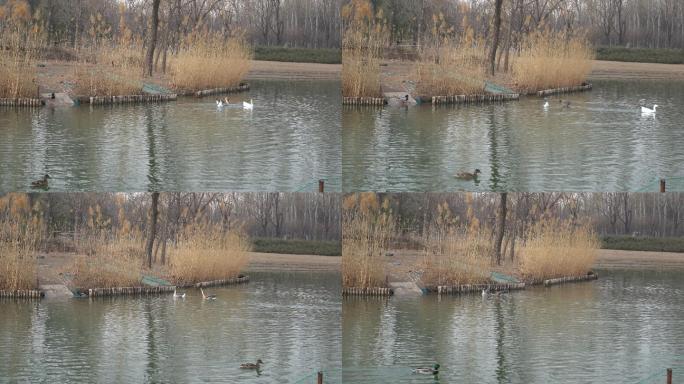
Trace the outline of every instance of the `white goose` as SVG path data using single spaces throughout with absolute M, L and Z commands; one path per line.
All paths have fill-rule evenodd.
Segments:
M 548 101 L 545 101 L 544 105 L 543 106 L 544 110 L 548 110 L 548 109 L 550 105 Z
M 245 109 L 252 110 L 253 108 L 253 101 L 254 100 L 250 99 L 250 102 L 243 101 L 243 108 Z
M 176 298 L 185 298 L 186 294 L 185 292 L 181 293 L 177 293 L 176 288 L 174 288 L 174 293 L 173 297 Z
M 216 103 L 217 107 L 221 108 L 222 106 L 223 108 L 224 104 L 221 100 L 216 100 Z
M 200 288 L 202 296 L 204 300 L 216 300 L 216 296 L 215 294 L 211 294 L 207 295 L 205 294 L 202 288 Z
M 658 105 L 655 105 L 654 104 L 653 109 L 646 108 L 648 107 L 641 106 L 641 111 L 642 115 L 651 115 L 656 113 L 656 109 L 658 108 Z

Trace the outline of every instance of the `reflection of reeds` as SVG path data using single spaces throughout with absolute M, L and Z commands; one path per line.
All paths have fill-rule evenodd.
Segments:
M 172 82 L 176 88 L 186 90 L 198 90 L 227 87 L 233 87 L 239 84 L 250 69 L 252 53 L 246 42 L 240 37 L 225 39 L 221 36 L 215 36 L 209 32 L 188 39 L 184 47 L 173 57 L 171 62 Z
M 526 240 L 519 250 L 520 258 L 520 268 L 525 278 L 534 280 L 568 276 L 574 276 L 585 275 L 594 263 L 597 256 L 597 251 L 600 247 L 599 239 L 588 224 L 577 224 L 556 219 L 542 218 L 530 228 Z
M 425 228 L 423 236 L 424 252 L 422 280 L 424 284 L 433 286 L 442 285 L 474 284 L 488 282 L 492 248 L 491 242 L 481 229 L 478 221 L 472 214 L 472 209 L 468 210 L 469 216 L 466 221 L 468 224 L 460 222 L 458 218 L 452 216 L 449 206 L 445 203 L 438 206 L 438 211 L 435 219 Z
M 43 238 L 42 219 L 37 215 L 33 213 L 28 196 L 24 194 L 9 194 L 0 198 L 0 290 L 7 290 L 30 289 L 36 288 L 36 253 L 39 245 Z
M 226 232 L 215 226 L 197 225 L 185 229 L 179 236 L 177 243 L 169 248 L 170 274 L 174 281 L 180 284 L 185 284 L 236 277 L 248 262 L 248 253 L 250 246 L 249 239 L 242 233 L 238 231 Z
M 343 235 L 342 261 L 343 273 L 343 287 L 357 287 L 361 288 L 385 286 L 385 279 L 384 256 L 388 248 L 390 240 L 395 230 L 395 221 L 386 200 L 381 207 L 374 193 L 363 193 L 349 196 L 345 199 L 342 225 Z

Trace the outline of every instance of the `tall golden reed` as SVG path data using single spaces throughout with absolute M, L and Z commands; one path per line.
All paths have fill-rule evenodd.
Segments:
M 585 275 L 591 268 L 595 261 L 600 247 L 600 240 L 593 230 L 591 225 L 587 223 L 574 223 L 570 221 L 562 221 L 558 219 L 543 217 L 530 228 L 526 240 L 519 249 L 519 257 L 520 269 L 524 278 L 535 280 L 569 276 Z
M 44 237 L 43 222 L 42 217 L 33 211 L 39 211 L 40 207 L 31 207 L 28 195 L 24 194 L 8 194 L 0 198 L 0 290 L 33 289 L 37 287 L 36 268 L 37 268 L 36 255 L 39 246 Z
M 171 62 L 172 83 L 176 89 L 187 90 L 199 90 L 215 88 L 232 87 L 238 86 L 250 69 L 252 56 L 251 49 L 245 40 L 240 36 L 225 38 L 210 32 L 192 34 L 188 37 L 182 49 L 172 57 Z
M 375 193 L 362 193 L 347 196 L 344 201 L 342 229 L 343 245 L 342 252 L 343 286 L 364 288 L 385 286 L 385 277 L 384 256 L 390 245 L 390 240 L 395 232 L 396 222 L 390 208 L 388 200 L 383 201 L 381 206 Z
M 31 15 L 30 6 L 26 0 L 8 2 L 0 7 L 0 98 L 16 98 L 27 97 L 34 98 L 39 96 L 36 80 L 36 60 L 40 48 L 46 40 L 44 25 L 40 12 Z
M 178 284 L 189 284 L 198 282 L 232 278 L 238 276 L 240 272 L 246 265 L 248 261 L 248 252 L 250 248 L 249 238 L 240 230 L 226 231 L 217 225 L 207 224 L 196 224 L 185 228 L 179 236 L 176 244 L 170 247 L 168 251 L 170 264 L 169 273 L 173 281 Z

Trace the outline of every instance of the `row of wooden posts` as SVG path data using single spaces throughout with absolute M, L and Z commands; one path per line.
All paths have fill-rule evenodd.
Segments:
M 45 104 L 42 99 L 36 98 L 0 98 L 0 106 L 24 107 L 39 107 Z
M 215 286 L 241 284 L 249 282 L 249 276 L 241 276 L 227 279 L 222 279 L 203 282 L 199 282 L 194 284 L 183 286 L 186 287 L 194 287 L 199 288 Z
M 557 278 L 544 280 L 543 285 L 548 286 L 567 283 L 587 281 L 594 280 L 598 279 L 598 275 L 594 273 L 581 276 L 574 276 Z
M 45 295 L 42 291 L 38 290 L 0 290 L 0 298 L 41 298 Z
M 189 93 L 197 97 L 202 97 L 219 94 L 229 93 L 233 93 L 246 91 L 250 89 L 249 83 L 242 83 L 235 87 L 230 87 L 218 88 L 203 90 L 198 91 Z
M 490 94 L 468 95 L 438 96 L 433 96 L 431 100 L 432 104 L 436 105 L 445 104 L 473 104 L 490 103 L 510 101 L 515 100 L 519 100 L 520 95 L 516 93 L 514 94 Z
M 156 102 L 173 101 L 177 100 L 177 94 L 155 94 L 151 95 L 136 95 L 114 96 L 93 96 L 88 99 L 91 105 L 125 104 L 144 103 Z
M 386 101 L 384 97 L 343 97 L 343 105 L 357 105 L 362 106 L 360 105 L 373 106 L 382 106 L 386 104 Z
M 586 91 L 591 90 L 593 86 L 589 82 L 578 86 L 565 87 L 543 90 L 537 92 L 537 96 L 544 97 L 559 94 L 578 92 Z
M 478 293 L 484 290 L 492 292 L 516 290 L 525 289 L 525 283 L 514 283 L 510 284 L 470 284 L 450 286 L 437 286 L 437 294 L 453 294 L 474 293 Z
M 145 286 L 141 287 L 124 287 L 102 288 L 93 288 L 88 290 L 89 297 L 125 296 L 138 295 L 156 294 L 173 292 L 175 288 L 174 286 L 160 286 L 152 287 Z
M 342 289 L 342 296 L 389 296 L 393 295 L 393 291 L 391 288 L 377 287 L 362 288 L 358 287 L 347 287 Z

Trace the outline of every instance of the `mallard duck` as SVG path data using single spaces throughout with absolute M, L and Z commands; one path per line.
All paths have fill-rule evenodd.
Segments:
M 249 109 L 249 110 L 253 109 L 253 101 L 254 100 L 250 99 L 250 102 L 243 101 L 243 108 L 245 109 Z
M 414 373 L 421 374 L 428 374 L 437 375 L 439 372 L 440 365 L 439 364 L 435 364 L 431 367 L 421 367 L 412 369 L 413 374 Z
M 174 292 L 173 297 L 176 298 L 185 298 L 186 294 L 185 292 L 181 293 L 177 293 L 176 288 L 174 288 Z
M 32 188 L 48 188 L 48 179 L 52 178 L 48 175 L 50 174 L 45 174 L 42 179 L 37 180 L 32 182 L 31 185 Z
M 472 173 L 468 172 L 461 172 L 456 175 L 456 178 L 466 180 L 470 180 L 477 179 L 478 175 L 482 172 L 478 169 L 474 169 L 476 170 Z
M 215 294 L 211 294 L 207 295 L 205 294 L 202 288 L 200 288 L 202 296 L 204 300 L 214 300 L 216 299 L 216 295 Z
M 224 104 L 228 105 L 229 103 L 230 105 L 230 102 L 228 97 L 224 97 L 224 101 L 223 99 Z
M 243 369 L 260 369 L 260 365 L 264 363 L 263 362 L 261 359 L 258 359 L 256 363 L 244 363 L 240 364 L 240 368 Z
M 571 102 L 567 100 L 559 99 L 559 103 L 561 104 L 563 108 L 570 108 Z

